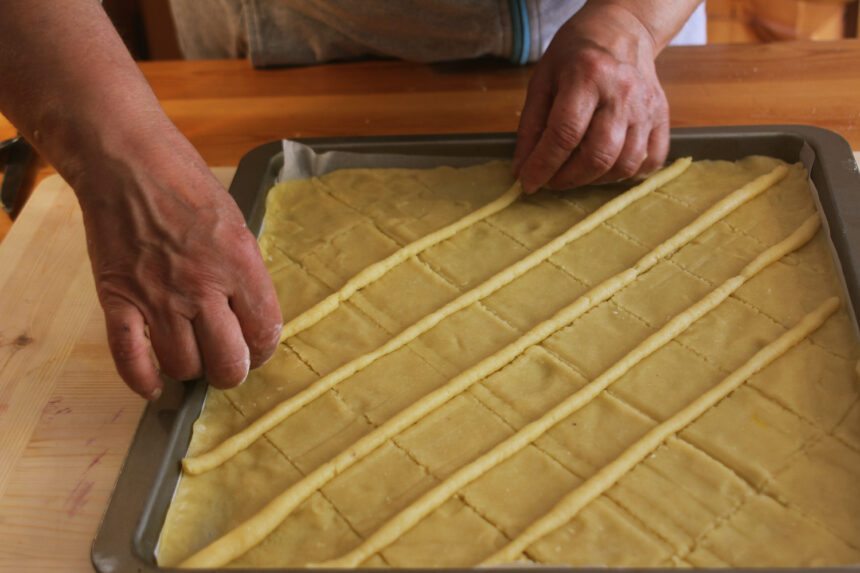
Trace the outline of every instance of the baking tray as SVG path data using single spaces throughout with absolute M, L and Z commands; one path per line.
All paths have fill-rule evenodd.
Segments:
M 92 561 L 97 571 L 104 573 L 125 572 L 180 571 L 157 567 L 154 552 L 163 522 L 180 475 L 180 461 L 188 447 L 193 423 L 202 409 L 206 390 L 205 379 L 192 382 L 167 384 L 161 399 L 146 406 L 92 548 Z M 860 175 L 849 144 L 836 133 L 816 127 L 787 125 L 672 129 L 669 159 L 691 155 L 696 159 L 717 159 L 732 160 L 759 153 L 794 163 L 811 150 L 816 155 L 810 176 L 818 191 L 820 204 L 836 254 L 856 324 L 856 309 L 860 308 Z M 431 155 L 446 157 L 512 157 L 515 143 L 515 133 L 492 134 L 324 138 L 296 140 L 317 152 L 346 151 L 373 154 Z M 282 142 L 277 141 L 255 148 L 242 158 L 229 190 L 243 212 L 252 232 L 259 232 L 264 214 L 266 193 L 274 185 L 283 163 Z M 809 571 L 860 571 L 859 566 L 805 569 Z M 487 571 L 509 572 L 510 568 L 481 568 Z M 569 568 L 541 567 L 547 571 L 565 571 Z M 584 571 L 604 572 L 606 568 L 580 569 Z M 778 571 L 772 568 L 755 571 Z

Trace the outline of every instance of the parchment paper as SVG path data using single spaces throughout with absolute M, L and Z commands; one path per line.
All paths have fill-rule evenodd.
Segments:
M 471 157 L 447 155 L 420 155 L 365 153 L 337 151 L 318 153 L 306 145 L 290 140 L 282 140 L 284 162 L 277 179 L 277 183 L 323 175 L 340 169 L 357 168 L 395 168 L 428 169 L 442 166 L 467 167 L 505 158 L 495 157 Z

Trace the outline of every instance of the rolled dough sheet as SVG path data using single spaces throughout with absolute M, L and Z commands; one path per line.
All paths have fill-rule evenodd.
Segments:
M 713 566 L 835 565 L 860 562 L 860 386 L 857 379 L 858 345 L 843 309 L 818 330 L 664 444 L 565 525 L 530 546 L 526 557 L 544 563 L 620 566 Z M 794 164 L 785 179 L 734 212 L 612 297 L 406 430 L 338 476 L 296 509 L 268 538 L 229 566 L 299 566 L 338 558 L 442 480 L 547 411 L 600 374 L 667 321 L 739 271 L 762 250 L 786 237 L 815 211 L 803 167 Z M 290 417 L 247 450 L 209 473 L 182 478 L 162 532 L 158 561 L 175 565 L 251 516 L 269 500 L 424 395 L 512 341 L 603 280 L 623 270 L 733 190 L 776 167 L 778 160 L 753 156 L 738 162 L 697 162 L 675 180 L 631 206 L 489 297 L 452 315 L 414 341 L 340 383 Z M 723 303 L 531 445 L 470 484 L 362 566 L 473 566 L 492 554 L 636 441 L 710 388 L 840 289 L 821 231 L 807 245 L 761 271 Z M 320 322 L 282 344 L 273 359 L 238 388 L 225 392 L 211 389 L 192 438 L 189 454 L 204 452 L 338 366 L 385 343 L 398 332 L 559 235 L 621 190 L 595 188 L 564 193 L 544 192 L 523 199 L 399 265 L 351 297 Z M 278 186 L 270 195 L 261 247 L 288 321 L 327 296 L 364 268 L 502 195 L 512 184 L 506 162 L 464 168 L 347 170 Z

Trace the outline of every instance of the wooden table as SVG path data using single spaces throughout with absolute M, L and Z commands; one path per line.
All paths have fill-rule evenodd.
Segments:
M 113 369 L 89 270 L 79 212 L 69 189 L 56 177 L 41 183 L 0 247 L 0 571 L 89 571 L 89 547 L 144 404 L 123 386 Z M 515 129 L 529 71 L 489 62 L 432 66 L 390 62 L 358 63 L 290 70 L 256 71 L 239 61 L 149 63 L 142 66 L 169 115 L 212 165 L 235 165 L 244 153 L 258 144 L 285 137 L 382 134 L 508 131 Z M 834 129 L 860 149 L 860 42 L 845 41 L 825 44 L 793 43 L 758 46 L 715 46 L 668 49 L 658 64 L 672 107 L 674 125 L 806 123 Z M 0 118 L 0 140 L 14 133 Z M 226 182 L 232 170 L 217 171 Z

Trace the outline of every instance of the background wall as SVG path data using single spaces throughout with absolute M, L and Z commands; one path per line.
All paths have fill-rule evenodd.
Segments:
M 856 38 L 858 29 L 858 2 L 843 0 L 707 0 L 709 43 L 760 42 L 786 40 L 826 40 L 844 38 Z

